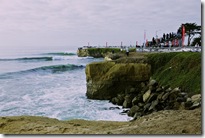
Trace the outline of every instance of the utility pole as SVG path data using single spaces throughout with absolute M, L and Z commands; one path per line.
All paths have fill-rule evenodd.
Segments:
M 161 31 L 161 29 L 157 30 L 156 31 L 156 43 L 158 48 L 158 41 L 159 43 L 158 38 L 158 33 L 157 35 L 158 31 Z
M 146 43 L 146 30 L 144 30 L 144 43 L 142 48 L 142 52 L 144 48 Z

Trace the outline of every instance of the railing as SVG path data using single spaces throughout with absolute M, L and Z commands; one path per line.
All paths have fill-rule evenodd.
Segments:
M 137 48 L 134 46 L 84 46 L 79 48 L 80 49 L 95 48 L 120 48 L 121 50 L 121 47 L 124 51 L 126 48 L 127 47 L 128 47 L 132 49 L 136 49 L 136 52 L 201 52 L 201 46 L 196 47 L 192 46 L 176 47 L 162 47 L 164 46 L 160 47 L 137 47 Z
M 152 47 L 154 48 L 150 47 L 142 48 L 143 47 L 136 49 L 136 51 L 141 52 L 201 52 L 201 46 L 197 47 L 189 46 L 185 47 Z

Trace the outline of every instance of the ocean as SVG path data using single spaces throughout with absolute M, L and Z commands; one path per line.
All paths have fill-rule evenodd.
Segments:
M 61 120 L 81 119 L 88 120 L 123 121 L 128 121 L 132 119 L 125 114 L 120 114 L 124 109 L 120 106 L 114 105 L 106 100 L 95 100 L 87 99 L 86 94 L 86 79 L 85 70 L 86 64 L 96 61 L 103 61 L 103 58 L 82 57 L 78 57 L 75 50 L 69 50 L 65 49 L 56 50 L 24 49 L 0 49 L 0 116 L 41 116 L 55 118 Z M 117 108 L 109 108 L 111 107 L 119 107 Z

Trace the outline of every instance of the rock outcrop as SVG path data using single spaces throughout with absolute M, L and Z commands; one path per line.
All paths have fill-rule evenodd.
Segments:
M 127 64 L 125 63 L 105 62 L 98 62 L 94 63 L 91 63 L 86 66 L 86 71 L 87 90 L 86 94 L 89 99 L 109 100 L 117 96 L 117 95 L 122 93 L 122 94 L 127 92 L 132 88 L 136 89 L 140 91 L 142 87 L 141 88 L 141 83 L 149 81 L 151 68 L 150 65 L 142 63 L 137 64 L 131 63 Z
M 107 55 L 111 55 L 113 58 L 113 55 L 112 54 L 116 54 L 115 56 L 114 57 L 114 58 L 118 58 L 119 57 L 120 49 L 118 48 L 78 48 L 77 53 L 78 57 L 86 57 L 88 56 L 96 58 L 103 58 L 107 56 Z M 118 53 L 117 55 L 116 53 Z
M 125 110 L 127 114 L 135 119 L 137 119 L 142 116 L 158 111 L 163 110 L 177 110 L 181 109 L 186 110 L 192 110 L 201 106 L 201 94 L 197 94 L 190 97 L 188 95 L 186 92 L 181 91 L 181 89 L 177 87 L 177 88 L 172 89 L 171 87 L 167 86 L 161 86 L 156 80 L 150 79 L 150 80 L 147 84 L 142 86 L 142 90 L 140 91 L 136 90 L 135 88 L 131 88 L 129 92 L 122 94 L 120 94 L 112 99 L 111 102 L 118 105 L 125 107 L 123 108 L 128 108 L 131 110 Z
M 197 108 L 201 106 L 201 95 L 198 91 L 200 90 L 200 84 L 198 80 L 199 77 L 195 76 L 195 81 L 193 78 L 193 74 L 199 74 L 200 68 L 199 55 L 194 53 L 172 53 L 168 54 L 167 53 L 163 54 L 153 54 L 148 55 L 148 58 L 142 56 L 132 57 L 117 58 L 114 61 L 111 56 L 107 56 L 107 61 L 88 64 L 86 67 L 87 91 L 86 94 L 89 99 L 109 100 L 114 104 L 121 106 L 127 109 L 122 112 L 122 114 L 126 113 L 127 114 L 135 119 L 137 119 L 142 116 L 147 115 L 154 112 L 164 110 L 176 110 L 180 109 L 191 110 Z M 157 77 L 157 73 L 161 75 L 158 77 L 158 81 L 152 79 L 153 76 Z M 166 83 L 160 84 L 162 81 L 160 80 L 166 80 L 168 77 L 169 79 Z M 189 84 L 190 80 L 184 78 L 190 77 L 193 84 Z M 197 63 L 193 62 L 197 58 Z M 184 58 L 184 57 L 190 58 L 188 60 Z M 181 82 L 187 82 L 185 83 L 179 83 Z M 190 75 L 190 71 L 192 72 Z M 161 74 L 163 73 L 163 77 Z
M 88 51 L 88 49 L 79 48 L 77 51 L 77 55 L 80 57 L 85 57 L 89 56 Z

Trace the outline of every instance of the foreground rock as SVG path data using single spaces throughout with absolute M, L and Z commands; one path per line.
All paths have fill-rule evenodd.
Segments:
M 163 110 L 180 110 L 184 109 L 188 110 L 192 110 L 201 106 L 201 94 L 197 94 L 190 97 L 189 97 L 188 93 L 181 91 L 181 89 L 177 87 L 177 88 L 172 89 L 171 87 L 167 86 L 160 86 L 156 80 L 151 79 L 146 86 L 143 82 L 142 85 L 142 90 L 140 91 L 134 88 L 132 88 L 126 93 L 122 93 L 117 95 L 119 96 L 112 98 L 111 102 L 118 105 L 122 106 L 125 108 L 129 108 L 131 109 L 127 111 L 129 117 L 130 116 L 136 119 L 140 118 L 142 116 L 155 112 Z
M 193 134 L 202 135 L 202 123 L 201 108 L 198 108 L 194 110 L 168 110 L 156 112 L 142 117 L 134 121 L 130 122 L 122 122 L 100 121 L 89 121 L 81 120 L 61 121 L 54 119 L 42 117 L 31 117 L 33 116 L 27 117 L 23 116 L 15 117 L 0 117 L 0 133 L 3 134 L 82 134 L 126 134 L 184 134 Z
M 86 72 L 87 90 L 86 94 L 89 99 L 109 100 L 116 96 L 120 93 L 125 93 L 123 92 L 128 91 L 129 88 L 133 87 L 140 90 L 141 88 L 141 83 L 144 82 L 148 81 L 150 77 L 150 72 L 151 68 L 150 65 L 142 63 L 135 64 L 133 63 L 128 63 L 130 64 L 125 63 L 105 62 L 99 62 L 95 63 L 87 64 L 86 68 Z

